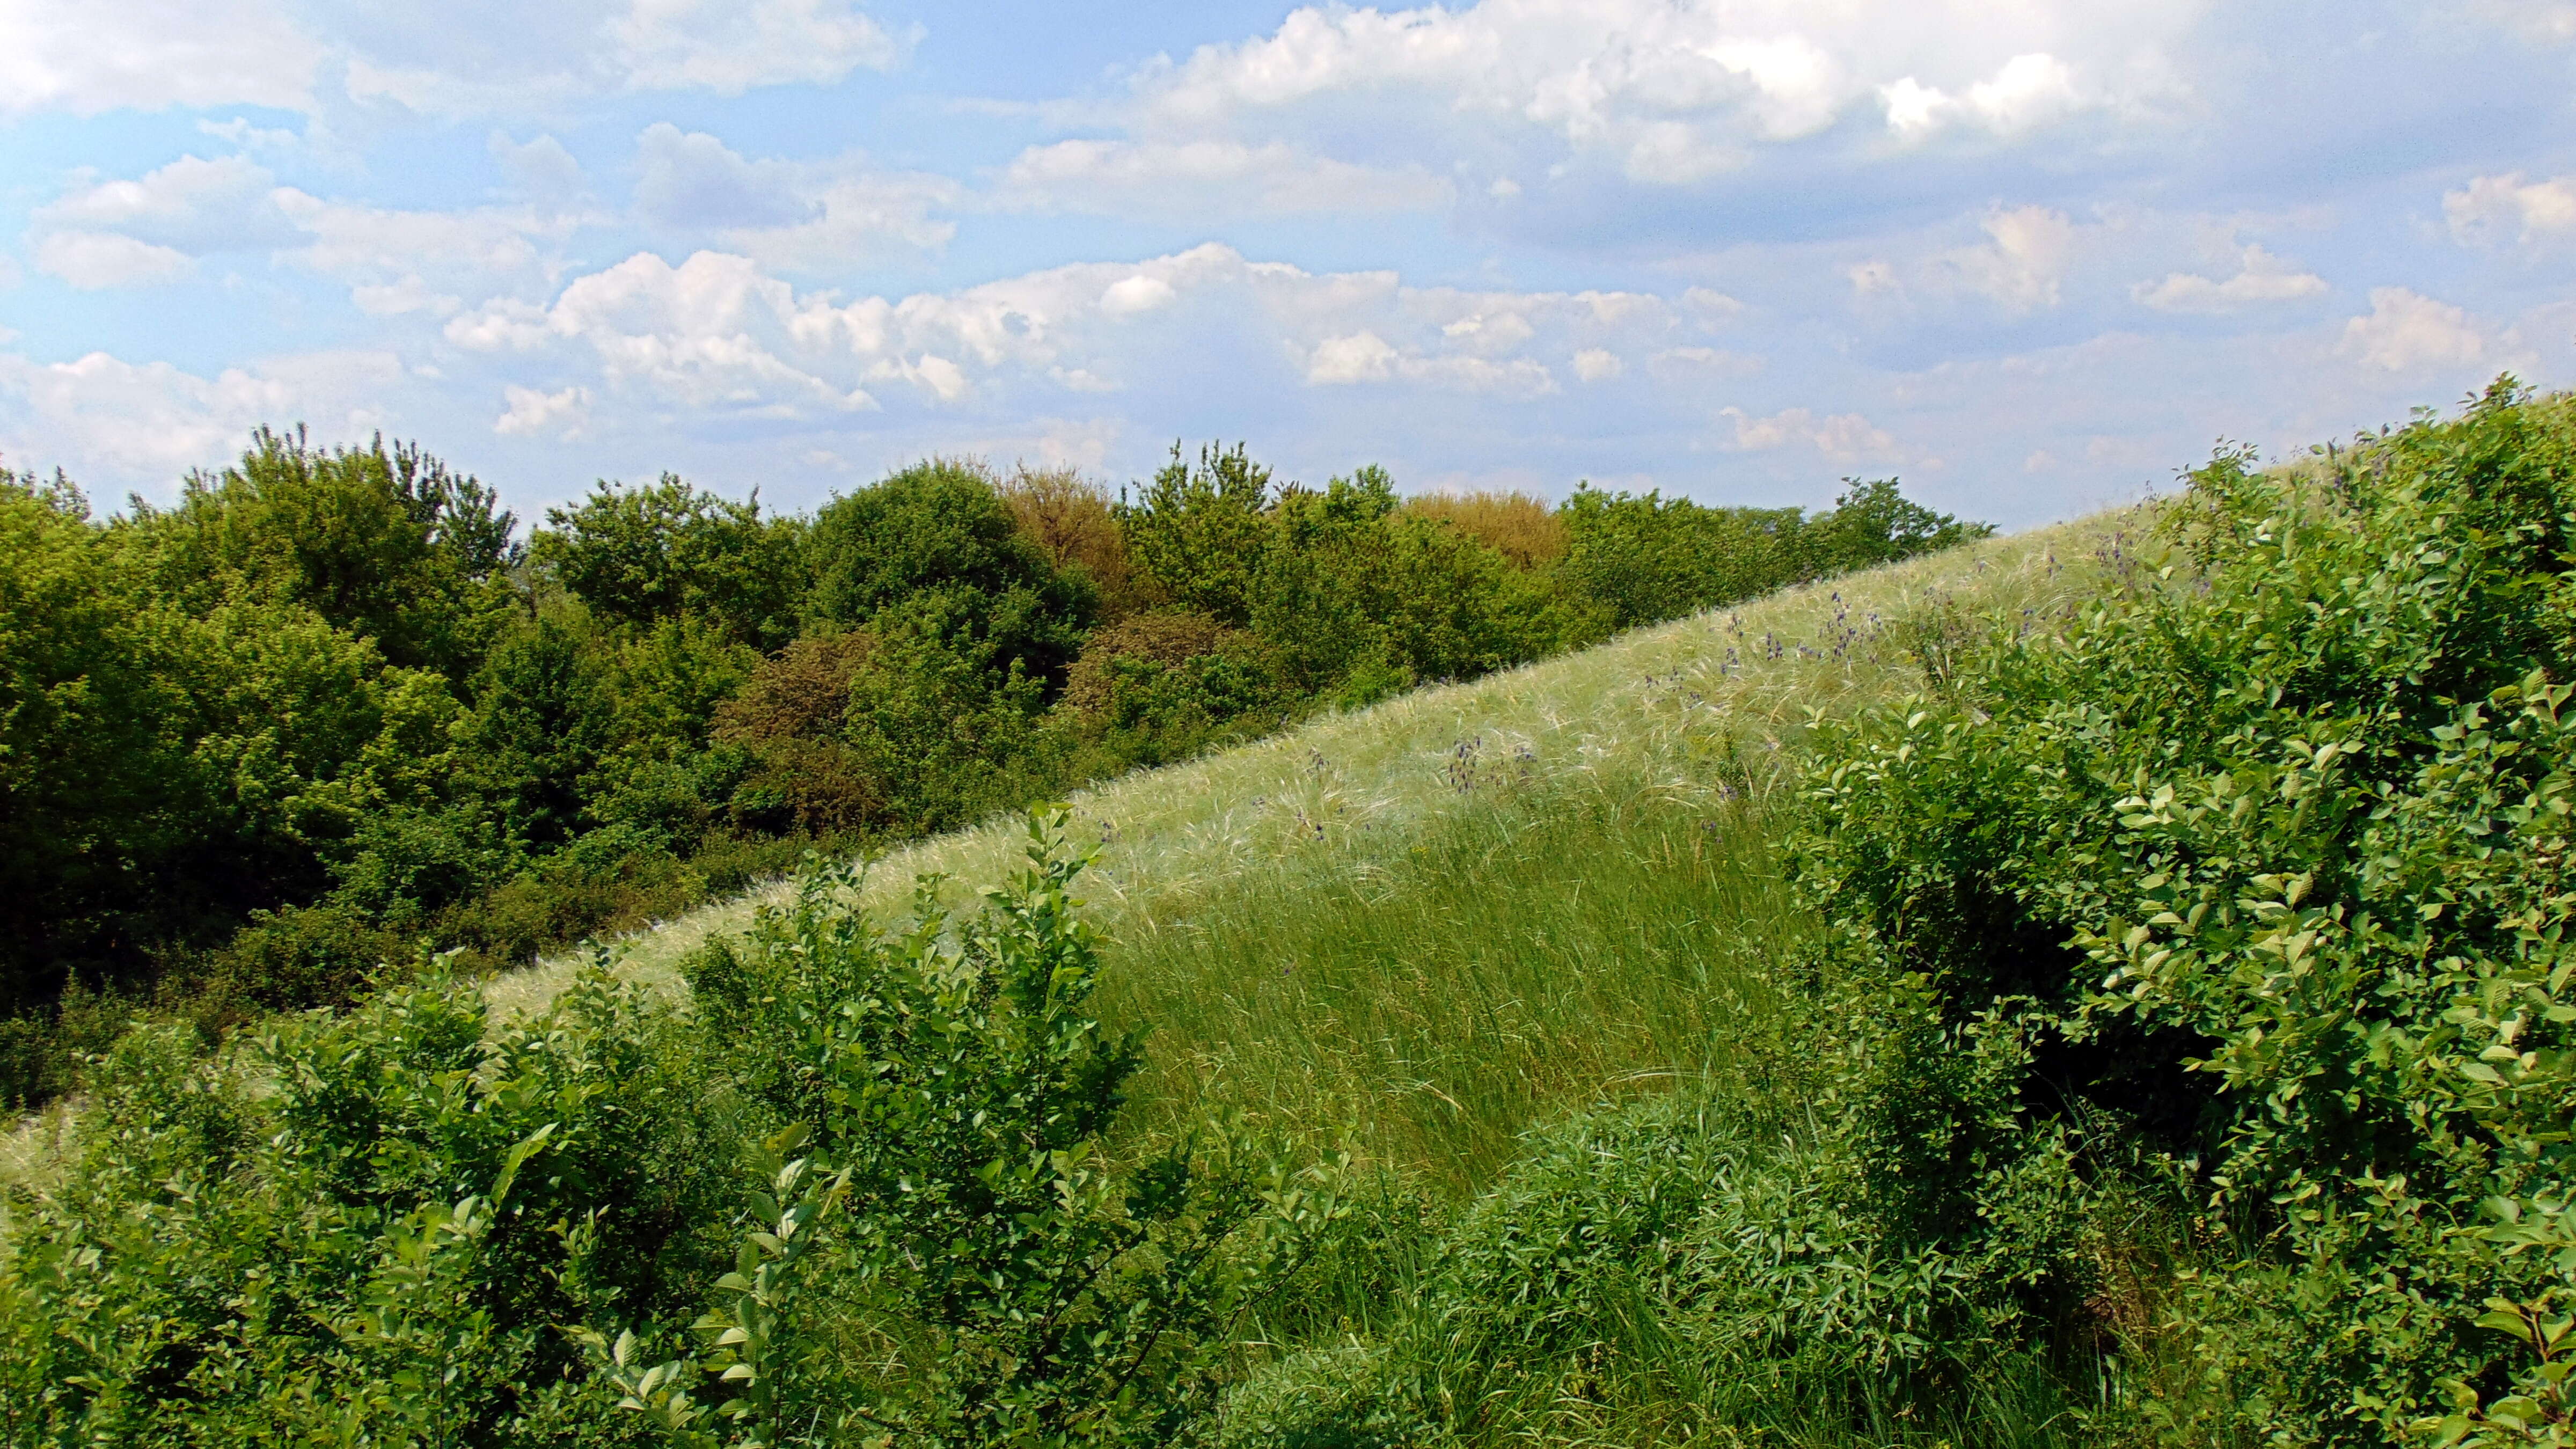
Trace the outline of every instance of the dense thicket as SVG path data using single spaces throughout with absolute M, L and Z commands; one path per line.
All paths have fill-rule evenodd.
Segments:
M 2426 421 L 2268 472 L 2222 455 L 2161 511 L 2157 547 L 2121 563 L 2120 587 L 2058 632 L 2002 622 L 1980 646 L 1937 651 L 1936 693 L 1829 740 L 1808 783 L 1807 886 L 1839 919 L 1860 978 L 1886 983 L 1879 1039 L 1918 1058 L 1857 1105 L 1889 1143 L 1942 1148 L 1899 1183 L 1904 1238 L 1972 1255 L 2028 1218 L 2022 1182 L 2057 1179 L 2045 1201 L 2085 1203 L 2121 1158 L 2163 1163 L 2189 1227 L 2129 1345 L 2166 1375 L 2151 1407 L 2177 1436 L 2272 1442 L 2564 1443 L 2576 1242 L 2564 1213 L 2576 1184 L 2576 956 L 2569 956 L 2572 678 L 2576 662 L 2576 406 L 2528 398 L 2504 380 L 2454 422 Z M 2079 1257 L 2024 1256 L 2033 1283 L 2082 1288 Z
M 973 916 L 880 923 L 849 906 L 850 870 L 810 872 L 794 905 L 692 963 L 698 1019 L 589 973 L 532 1022 L 489 1023 L 475 983 L 436 971 L 341 1015 L 312 1012 L 208 1056 L 167 1028 L 139 1027 L 110 1056 L 69 1182 L 0 1244 L 0 1434 L 10 1444 L 239 1445 L 326 1441 L 394 1445 L 1167 1444 L 1211 1407 L 1235 1322 L 1294 1282 L 1340 1215 L 1330 1169 L 1294 1166 L 1219 1125 L 1123 1165 L 1102 1150 L 1137 1051 L 1088 1015 L 1097 945 L 1065 894 L 1079 863 L 1041 829 L 1026 872 Z
M 639 923 L 786 866 L 806 845 L 915 834 L 1260 731 L 1319 705 L 1363 703 L 1423 681 L 1468 677 L 1790 581 L 1948 542 L 1976 530 L 1900 503 L 1891 484 L 1858 484 L 1840 509 L 1812 519 L 1583 492 L 1562 508 L 1405 503 L 1372 467 L 1318 489 L 1279 484 L 1240 447 L 1174 457 L 1128 504 L 1065 472 L 995 476 L 975 463 L 933 459 L 789 518 L 678 480 L 600 487 L 522 538 L 490 488 L 408 445 L 334 448 L 262 431 L 233 469 L 187 478 L 176 503 L 98 520 L 69 483 L 0 473 L 0 1099 L 52 1094 L 138 1010 L 218 1030 L 274 1010 L 345 1002 L 424 941 L 496 967 L 609 926 Z M 1567 545 L 1543 557 L 1521 547 L 1531 511 Z

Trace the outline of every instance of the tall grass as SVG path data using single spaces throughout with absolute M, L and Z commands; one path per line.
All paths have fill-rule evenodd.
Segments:
M 1701 1071 L 1710 1013 L 1734 1008 L 1734 964 L 1795 939 L 1759 822 L 1775 771 L 1816 712 L 1841 713 L 1921 687 L 1920 631 L 1904 625 L 1937 610 L 2057 617 L 2092 591 L 2094 558 L 2138 520 L 2118 513 L 2012 536 L 1633 632 L 1598 648 L 1461 685 L 1432 688 L 1189 763 L 1117 779 L 1070 802 L 1101 845 L 1083 889 L 1110 940 L 1102 1002 L 1112 1019 L 1153 1026 L 1141 1115 L 1168 1120 L 1197 1104 L 1240 1106 L 1301 1130 L 1336 1129 L 1367 1153 L 1457 1189 L 1483 1182 L 1510 1154 L 1514 1134 L 1562 1107 L 1665 1086 Z M 871 899 L 895 911 L 924 874 L 943 876 L 952 900 L 1001 879 L 1018 863 L 1022 827 L 1003 819 L 891 853 L 871 873 Z M 740 930 L 774 887 L 699 911 L 622 943 L 624 973 L 677 990 L 676 961 L 712 936 Z M 569 956 L 493 980 L 488 993 L 502 1016 L 547 1001 L 579 964 Z

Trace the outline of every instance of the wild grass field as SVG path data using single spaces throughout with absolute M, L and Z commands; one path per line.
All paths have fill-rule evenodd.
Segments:
M 1761 1007 L 1738 994 L 1738 960 L 1777 951 L 1804 931 L 1772 859 L 1766 803 L 1811 722 L 1924 687 L 1913 627 L 1933 608 L 2054 620 L 2092 594 L 2102 560 L 2144 521 L 2124 511 L 1989 541 L 1625 634 L 1607 645 L 1459 685 L 1430 688 L 1186 764 L 1127 776 L 1069 801 L 1080 829 L 1100 847 L 1080 890 L 1107 940 L 1101 1000 L 1109 1021 L 1150 1027 L 1148 1066 L 1134 1088 L 1143 1116 L 1172 1122 L 1220 1105 L 1335 1138 L 1454 1192 L 1480 1187 L 1512 1158 L 1518 1133 L 1569 1105 L 1663 1092 L 1704 1073 L 1713 1013 Z M 869 867 L 870 905 L 899 914 L 924 874 L 960 903 L 1017 868 L 1026 833 L 1013 817 L 892 851 Z M 783 883 L 611 944 L 622 976 L 678 993 L 677 960 L 787 897 Z M 486 994 L 503 1017 L 542 1005 L 588 958 L 574 953 L 492 980 Z

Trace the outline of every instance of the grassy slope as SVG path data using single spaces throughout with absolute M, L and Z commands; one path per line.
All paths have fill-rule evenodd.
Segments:
M 1186 765 L 1121 779 L 1073 800 L 1078 830 L 1103 840 L 1086 892 L 1113 944 L 1103 990 L 1111 1016 L 1155 1026 L 1137 1099 L 1149 1125 L 1207 1105 L 1240 1107 L 1461 1190 L 1491 1179 L 1529 1123 L 1565 1105 L 1658 1086 L 1699 1070 L 1712 1013 L 1763 1008 L 1735 996 L 1730 963 L 1792 940 L 1802 926 L 1782 895 L 1761 828 L 1761 799 L 1811 710 L 1841 711 L 1899 695 L 1920 683 L 1919 667 L 1885 627 L 1937 598 L 1974 612 L 2061 609 L 2084 594 L 2095 549 L 2135 518 L 2115 514 L 1985 543 L 1625 636 L 1599 648 L 1460 686 L 1430 689 Z M 1025 829 L 1009 820 L 921 843 L 879 863 L 870 891 L 892 910 L 922 873 L 945 874 L 952 898 L 999 879 L 1019 860 Z M 675 985 L 673 963 L 711 935 L 738 929 L 775 889 L 704 910 L 624 943 L 626 972 Z M 565 958 L 493 982 L 495 1006 L 520 1011 L 551 997 L 575 966 Z

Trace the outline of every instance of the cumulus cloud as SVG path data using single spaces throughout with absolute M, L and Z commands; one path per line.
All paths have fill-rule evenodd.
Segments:
M 571 221 L 525 208 L 476 208 L 458 212 L 391 209 L 327 200 L 277 182 L 270 170 L 239 156 L 209 160 L 189 155 L 135 179 L 85 179 L 33 214 L 37 261 L 44 270 L 83 288 L 165 284 L 197 275 L 199 258 L 234 253 L 259 254 L 350 283 L 352 303 L 370 316 L 455 312 L 469 293 L 481 298 L 543 277 L 547 248 L 569 236 Z
M 2381 287 L 2370 290 L 2371 314 L 2350 319 L 2343 330 L 2342 350 L 2364 364 L 2394 373 L 2474 363 L 2485 357 L 2488 341 L 2463 308 L 2426 297 L 2404 287 Z
M 1767 417 L 1756 417 L 1730 406 L 1719 413 L 1733 424 L 1732 447 L 1745 451 L 1764 451 L 1796 446 L 1811 447 L 1829 461 L 1840 464 L 1891 457 L 1896 449 L 1893 436 L 1857 412 L 1820 417 L 1805 408 L 1790 408 Z
M 59 109 L 85 115 L 125 107 L 252 105 L 316 113 L 325 103 L 321 82 L 335 76 L 349 97 L 444 117 L 518 113 L 580 97 L 627 92 L 699 90 L 728 96 L 775 84 L 836 84 L 858 69 L 885 71 L 902 64 L 920 37 L 918 28 L 898 34 L 846 0 L 569 0 L 537 8 L 488 0 L 393 0 L 362 7 L 294 7 L 254 0 L 95 0 L 79 5 L 8 0 L 0 5 L 0 114 Z
M 1624 360 L 1617 354 L 1604 348 L 1589 348 L 1577 352 L 1572 359 L 1573 370 L 1581 381 L 1591 383 L 1617 378 L 1626 371 Z
M 642 174 L 635 193 L 638 210 L 648 222 L 667 227 L 706 230 L 765 229 L 799 224 L 821 215 L 821 206 L 799 194 L 792 169 L 777 161 L 750 162 L 710 134 L 683 131 L 665 121 L 645 129 L 638 141 Z
M 2443 195 L 2443 211 L 2453 238 L 2467 245 L 2494 245 L 2507 238 L 2528 243 L 2576 233 L 2576 178 L 2563 177 L 2528 183 L 2520 171 L 2474 178 L 2466 187 Z
M 860 152 L 811 163 L 745 158 L 711 134 L 682 131 L 670 123 L 656 123 L 637 138 L 641 174 L 636 207 L 644 220 L 662 230 L 686 237 L 710 237 L 764 264 L 794 271 L 833 270 L 857 261 L 938 250 L 956 234 L 956 224 L 934 213 L 959 201 L 963 189 L 942 177 L 879 170 Z
M 2081 90 L 2070 66 L 2052 54 L 2034 52 L 2011 57 L 1990 77 L 1976 82 L 1955 96 L 1908 75 L 1881 89 L 1888 129 L 1903 140 L 1920 140 L 1955 126 L 1971 125 L 2002 136 L 2016 136 L 2096 104 L 2104 99 Z
M 2240 271 L 2222 281 L 2191 273 L 2172 272 L 2160 281 L 2138 283 L 2133 290 L 2134 299 L 2151 308 L 2170 312 L 2216 314 L 2321 295 L 2329 289 L 2323 279 L 2313 273 L 2297 270 L 2259 245 L 2248 245 L 2242 254 Z
M 291 356 L 202 377 L 164 362 L 131 362 L 101 351 L 59 364 L 0 353 L 0 449 L 18 456 L 74 458 L 89 470 L 156 490 L 166 490 L 187 469 L 220 461 L 237 451 L 246 432 L 260 424 L 302 418 L 326 430 L 359 435 L 381 421 L 380 407 L 401 378 L 400 362 L 388 352 L 350 351 Z
M 311 83 L 327 51 L 320 42 L 296 30 L 274 5 L 255 0 L 204 0 L 204 4 L 151 0 L 70 5 L 38 0 L 0 2 L 0 115 L 59 109 L 87 116 L 112 109 L 245 104 L 302 110 L 311 104 Z
M 965 405 L 999 387 L 1021 397 L 1114 391 L 1140 348 L 1167 345 L 1203 317 L 1227 317 L 1252 352 L 1284 359 L 1293 377 L 1315 387 L 1386 386 L 1527 399 L 1557 391 L 1551 357 L 1596 380 L 1617 374 L 1627 350 L 1669 341 L 1686 327 L 1682 310 L 1653 295 L 1608 292 L 1526 293 L 1407 287 L 1392 273 L 1313 273 L 1211 244 L 1137 263 L 1068 265 L 953 291 L 845 300 L 829 292 L 801 290 L 744 256 L 702 250 L 676 265 L 647 252 L 572 281 L 546 306 L 505 297 L 455 315 L 443 331 L 451 344 L 498 359 L 543 355 L 552 369 L 595 368 L 594 393 L 707 415 L 813 420 L 890 407 L 899 396 L 929 406 Z
M 840 0 L 637 0 L 608 24 L 629 90 L 700 88 L 735 95 L 756 87 L 793 82 L 829 85 L 859 69 L 888 70 L 903 61 L 916 37 L 895 35 L 855 7 Z
M 1918 140 L 1960 126 L 2015 140 L 2083 111 L 2145 117 L 2182 89 L 2170 59 L 2196 19 L 2197 4 L 2134 6 L 2113 13 L 2060 0 L 2001 8 L 1954 0 L 1821 7 L 1769 0 L 1486 0 L 1453 9 L 1298 8 L 1266 37 L 1201 48 L 1183 62 L 1147 67 L 1137 78 L 1141 128 L 1154 135 L 1248 134 L 1300 113 L 1365 102 L 1381 123 L 1376 134 L 1417 156 L 1474 149 L 1441 140 L 1465 132 L 1482 140 L 1525 127 L 1612 162 L 1631 179 L 1649 185 L 1691 185 L 1740 166 L 1759 149 L 1818 137 L 1849 115 L 1873 109 L 1901 139 Z
M 1649 359 L 1649 369 L 1658 376 L 1671 381 L 1701 383 L 1717 377 L 1745 376 L 1762 371 L 1764 364 L 1762 358 L 1704 346 L 1681 346 L 1660 350 Z
M 1980 224 L 1990 240 L 1985 244 L 1944 253 L 1933 262 L 1929 275 L 1936 284 L 1985 296 L 2015 313 L 2057 306 L 2061 300 L 2061 284 L 2073 258 L 2076 227 L 2063 213 L 2036 205 L 1990 213 Z M 1864 291 L 1872 289 L 1855 273 L 1854 284 Z
M 64 230 L 45 236 L 36 247 L 36 267 L 82 290 L 164 284 L 193 277 L 196 263 L 186 253 L 119 234 Z
M 137 178 L 98 180 L 79 185 L 35 212 L 37 227 L 113 233 L 190 255 L 285 245 L 296 239 L 296 226 L 277 206 L 275 178 L 268 169 L 239 156 L 207 159 L 187 155 Z
M 2564 43 L 2576 39 L 2576 4 L 2563 0 L 2472 0 L 2471 11 L 2531 41 L 2546 44 Z
M 512 384 L 503 390 L 507 409 L 494 423 L 494 432 L 504 435 L 550 435 L 567 440 L 578 437 L 589 421 L 592 394 L 586 387 L 572 386 L 550 393 Z
M 550 134 L 541 134 L 526 143 L 514 142 L 505 132 L 496 131 L 488 138 L 487 147 L 517 195 L 544 210 L 559 211 L 569 207 L 583 194 L 587 183 L 580 163 L 563 144 Z

